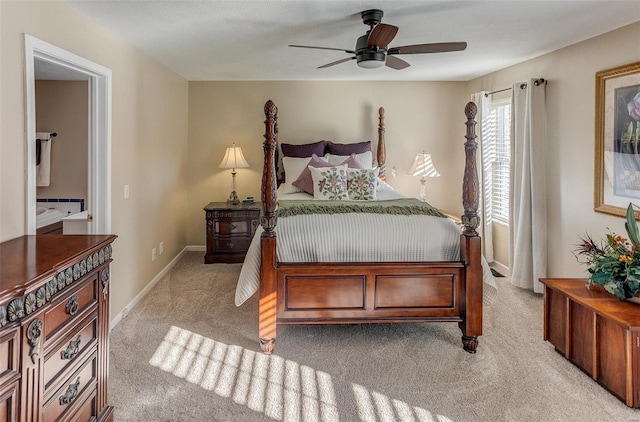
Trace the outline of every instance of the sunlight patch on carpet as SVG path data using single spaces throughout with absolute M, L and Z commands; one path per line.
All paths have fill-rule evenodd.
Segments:
M 330 374 L 275 355 L 268 356 L 233 345 L 228 345 L 172 325 L 149 361 L 151 365 L 214 393 L 276 420 L 287 421 L 331 422 L 340 420 L 334 382 Z M 357 384 L 351 384 L 358 413 L 362 421 L 372 420 L 410 422 L 451 422 L 447 418 L 408 404 Z

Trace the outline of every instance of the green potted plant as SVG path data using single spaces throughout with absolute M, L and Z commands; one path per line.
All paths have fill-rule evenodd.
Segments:
M 594 284 L 602 285 L 605 290 L 621 300 L 634 299 L 640 290 L 640 232 L 636 221 L 632 203 L 627 206 L 625 227 L 627 238 L 611 232 L 606 235 L 606 241 L 596 241 L 587 234 L 581 241 L 574 253 L 578 261 L 587 265 L 589 274 L 586 286 L 589 287 Z

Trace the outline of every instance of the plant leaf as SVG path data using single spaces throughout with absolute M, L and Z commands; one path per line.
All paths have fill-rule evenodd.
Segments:
M 630 203 L 627 209 L 626 216 L 626 221 L 625 226 L 629 239 L 636 250 L 640 245 L 640 232 L 636 221 L 632 203 Z

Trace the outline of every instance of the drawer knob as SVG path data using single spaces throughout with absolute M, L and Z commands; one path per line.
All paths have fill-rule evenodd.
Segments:
M 66 311 L 69 315 L 73 316 L 77 313 L 79 309 L 79 305 L 78 298 L 77 296 L 72 296 L 67 302 L 66 307 Z
M 234 249 L 235 247 L 235 243 L 231 242 L 229 242 L 228 241 L 227 246 L 230 249 Z
M 78 354 L 81 341 L 80 335 L 78 335 L 78 336 L 75 340 L 71 340 L 69 344 L 65 350 L 61 351 L 61 359 L 65 360 L 70 360 L 72 359 Z
M 80 377 L 78 377 L 75 383 L 71 384 L 64 395 L 60 396 L 59 401 L 61 406 L 62 405 L 69 404 L 73 402 L 77 396 L 78 394 L 78 388 L 80 384 Z

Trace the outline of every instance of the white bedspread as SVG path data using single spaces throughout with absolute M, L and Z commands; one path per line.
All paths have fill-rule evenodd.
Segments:
M 424 215 L 398 215 L 355 213 L 328 215 L 324 214 L 302 215 L 278 218 L 276 227 L 277 239 L 277 258 L 279 262 L 393 262 L 452 261 L 459 260 L 459 251 L 460 229 L 451 219 Z M 236 291 L 235 303 L 238 307 L 259 290 L 260 250 L 260 236 L 263 228 L 258 227 L 250 246 L 240 273 Z M 483 258 L 483 304 L 490 304 L 497 295 L 495 280 L 487 264 Z M 380 200 L 403 197 L 394 191 L 388 192 L 384 188 L 377 193 Z M 279 200 L 294 199 L 312 199 L 312 196 L 302 193 L 287 195 L 279 195 Z

